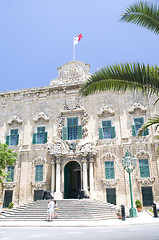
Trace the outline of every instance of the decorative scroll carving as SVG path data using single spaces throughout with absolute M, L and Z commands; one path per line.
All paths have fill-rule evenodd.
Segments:
M 101 183 L 103 188 L 107 188 L 116 187 L 118 183 L 119 179 L 108 179 L 110 180 L 106 179 L 101 179 Z
M 109 152 L 105 154 L 104 154 L 102 158 L 104 162 L 105 161 L 114 161 L 115 159 L 115 155 Z
M 50 84 L 51 85 L 57 86 L 60 85 L 72 84 L 74 83 L 78 84 L 84 82 L 90 75 L 89 70 L 90 66 L 89 64 L 85 64 L 81 62 L 77 61 L 74 61 L 67 63 L 58 69 L 58 71 L 59 75 L 57 79 L 51 81 Z
M 108 105 L 103 105 L 105 106 L 101 106 L 103 107 L 99 110 L 98 115 L 100 117 L 104 115 L 105 114 L 109 114 L 107 115 L 113 116 L 115 113 L 115 111 L 111 109 Z
M 33 160 L 33 164 L 37 164 L 35 165 L 40 164 L 38 165 L 43 164 L 44 164 L 48 161 L 46 159 L 39 156 Z
M 14 115 L 8 122 L 8 125 L 21 125 L 22 123 L 22 118 L 21 120 L 18 116 Z
M 43 112 L 41 112 L 34 118 L 34 122 L 40 122 L 38 121 L 48 122 L 49 121 L 49 117 Z
M 95 155 L 96 153 L 95 148 L 94 150 L 94 145 L 91 143 L 87 143 L 81 146 L 83 147 L 80 147 L 79 152 L 85 155 L 89 154 L 90 155 Z
M 60 154 L 63 153 L 63 154 L 68 152 L 69 150 L 69 146 L 62 140 L 60 138 L 54 137 L 52 145 L 50 142 L 48 145 L 48 150 L 50 155 Z
M 142 159 L 147 158 L 145 159 L 149 158 L 150 158 L 150 154 L 144 150 L 140 150 L 142 151 L 136 153 L 137 158 L 139 159 L 140 158 Z
M 145 113 L 146 113 L 147 108 L 143 106 L 139 103 L 134 103 L 132 107 L 127 111 L 131 114 L 135 113 L 136 109 L 137 110 L 144 114 Z
M 13 189 L 16 185 L 18 183 L 14 182 L 4 182 L 2 183 L 4 188 L 8 190 L 9 190 Z
M 47 185 L 47 182 L 45 181 L 41 182 L 37 182 L 33 181 L 31 183 L 32 187 L 33 187 L 38 190 L 42 190 L 43 188 L 43 187 Z
M 152 177 L 148 178 L 136 178 L 136 180 L 138 183 L 139 184 L 141 185 L 139 186 L 152 186 L 153 182 L 154 184 L 155 178 L 156 177 Z

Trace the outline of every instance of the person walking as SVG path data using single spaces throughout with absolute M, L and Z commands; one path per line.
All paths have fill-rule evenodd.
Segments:
M 49 221 L 50 217 L 50 200 L 48 201 L 47 214 L 47 221 Z
M 53 221 L 53 219 L 55 212 L 55 206 L 54 208 L 55 205 L 53 199 L 54 198 L 51 198 L 50 205 L 50 221 Z
M 0 215 L 1 217 L 2 207 L 2 202 L 0 200 Z
M 58 217 L 57 213 L 58 207 L 56 200 L 54 200 L 54 207 L 55 209 L 54 214 L 54 218 Z

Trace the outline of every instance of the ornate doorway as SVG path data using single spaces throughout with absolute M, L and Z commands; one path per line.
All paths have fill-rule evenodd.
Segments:
M 80 194 L 81 186 L 81 169 L 79 163 L 75 161 L 70 161 L 72 162 L 67 163 L 64 169 L 64 197 L 65 199 L 72 198 L 78 198 L 79 192 Z

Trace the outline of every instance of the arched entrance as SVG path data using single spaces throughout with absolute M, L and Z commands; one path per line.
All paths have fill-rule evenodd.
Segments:
M 81 169 L 79 163 L 75 161 L 70 161 L 72 162 L 67 163 L 64 169 L 64 197 L 65 199 L 72 198 L 78 198 L 79 193 L 81 189 Z

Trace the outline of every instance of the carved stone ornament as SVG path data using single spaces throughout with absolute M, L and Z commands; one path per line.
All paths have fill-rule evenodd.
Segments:
M 44 158 L 39 156 L 33 160 L 33 164 L 39 165 L 44 164 L 48 161 Z
M 102 158 L 104 162 L 107 161 L 115 161 L 115 155 L 109 152 L 105 154 L 104 154 Z
M 38 121 L 48 122 L 49 121 L 49 117 L 43 112 L 41 112 L 34 118 L 34 122 L 40 122 Z
M 154 184 L 155 178 L 156 177 L 151 177 L 149 178 L 136 178 L 136 180 L 138 183 L 139 184 L 141 185 L 139 186 L 147 186 L 145 187 L 149 186 L 152 186 L 153 182 Z
M 7 123 L 9 124 L 7 125 L 21 125 L 22 123 L 22 118 L 21 120 L 18 116 L 14 115 Z
M 32 187 L 33 187 L 38 190 L 42 190 L 44 186 L 48 185 L 47 184 L 46 181 L 41 182 L 37 182 L 33 181 L 31 183 Z
M 14 182 L 4 182 L 2 183 L 4 188 L 8 190 L 9 190 L 13 189 L 16 185 L 18 183 Z
M 63 67 L 58 68 L 58 74 L 59 74 L 58 78 L 51 81 L 50 84 L 51 85 L 57 86 L 62 85 L 72 84 L 77 83 L 75 84 L 83 83 L 90 75 L 89 71 L 90 65 L 79 61 L 73 61 L 68 63 L 67 63 L 62 66 Z
M 50 155 L 63 154 L 67 153 L 69 151 L 69 147 L 66 143 L 66 142 L 59 138 L 55 137 L 54 136 L 53 143 L 48 143 L 48 150 Z
M 134 103 L 132 107 L 127 111 L 131 114 L 135 113 L 136 109 L 137 110 L 142 113 L 145 114 L 147 109 L 147 108 L 143 106 L 139 103 Z
M 62 127 L 64 127 L 65 122 L 65 118 L 67 118 L 68 117 L 70 113 L 75 116 L 80 116 L 81 120 L 82 130 L 82 134 L 83 138 L 87 137 L 88 135 L 88 130 L 86 125 L 88 121 L 88 114 L 85 109 L 81 106 L 80 99 L 79 97 L 71 97 L 65 101 L 63 109 L 61 110 L 59 115 L 58 116 L 58 120 L 59 124 L 58 125 L 58 132 L 61 138 L 62 134 Z
M 96 155 L 96 150 L 95 152 L 94 145 L 91 143 L 87 143 L 83 145 L 82 145 L 79 150 L 80 153 L 85 155 L 89 154 L 90 155 Z
M 144 150 L 140 150 L 142 151 L 136 153 L 137 158 L 140 159 L 141 158 L 142 159 L 147 158 L 145 159 L 150 158 L 150 154 Z
M 119 179 L 101 179 L 101 183 L 103 188 L 107 188 L 116 187 L 119 181 Z
M 104 115 L 105 114 L 112 116 L 115 114 L 115 111 L 111 109 L 108 105 L 106 105 L 102 106 L 103 107 L 99 110 L 98 114 L 98 117 L 100 117 Z

